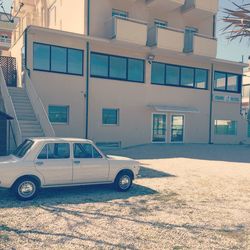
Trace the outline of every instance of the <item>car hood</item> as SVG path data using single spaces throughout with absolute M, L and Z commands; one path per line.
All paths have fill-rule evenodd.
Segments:
M 12 163 L 19 161 L 18 160 L 15 156 L 11 155 L 7 156 L 4 156 L 0 157 L 0 165 Z
M 127 161 L 135 161 L 136 163 L 136 161 L 132 159 L 127 157 L 117 156 L 111 155 L 107 155 L 108 158 L 112 160 L 116 160 Z

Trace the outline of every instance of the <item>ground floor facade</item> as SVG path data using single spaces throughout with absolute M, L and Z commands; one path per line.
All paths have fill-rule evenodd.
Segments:
M 247 141 L 247 124 L 241 114 L 241 80 L 243 65 L 238 63 L 175 53 L 118 42 L 98 39 L 93 39 L 75 34 L 34 27 L 30 27 L 25 34 L 12 48 L 10 55 L 17 58 L 19 86 L 26 86 L 21 73 L 26 70 L 42 102 L 57 136 L 76 137 L 92 139 L 98 144 L 108 147 L 123 147 L 151 143 L 223 143 L 236 144 Z M 153 61 L 148 59 L 148 55 L 154 55 Z

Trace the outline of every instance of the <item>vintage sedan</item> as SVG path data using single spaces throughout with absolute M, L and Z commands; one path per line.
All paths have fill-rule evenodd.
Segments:
M 101 152 L 92 141 L 83 139 L 57 138 L 32 138 L 26 140 L 18 147 L 14 153 L 6 157 L 0 157 L 0 187 L 12 190 L 18 199 L 23 200 L 28 200 L 32 199 L 37 195 L 40 188 L 59 187 L 99 184 L 114 183 L 115 188 L 120 191 L 126 191 L 130 189 L 134 178 L 138 176 L 140 165 L 138 161 L 123 157 L 107 155 Z

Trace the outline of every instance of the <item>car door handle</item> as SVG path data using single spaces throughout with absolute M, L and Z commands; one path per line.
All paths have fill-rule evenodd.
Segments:
M 79 160 L 75 160 L 74 163 L 75 164 L 80 164 L 80 161 Z
M 44 164 L 43 162 L 36 162 L 36 165 L 40 166 Z

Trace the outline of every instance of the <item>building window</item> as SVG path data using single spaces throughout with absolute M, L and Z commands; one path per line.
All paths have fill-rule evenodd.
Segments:
M 114 56 L 110 56 L 110 77 L 116 79 L 123 79 L 125 80 L 127 76 L 127 62 L 126 58 Z
M 156 19 L 155 19 L 154 23 L 156 27 L 161 28 L 167 28 L 168 24 L 168 22 L 162 20 Z
M 194 87 L 194 69 L 192 68 L 182 67 L 181 70 L 181 85 L 187 87 Z
M 105 125 L 119 125 L 119 109 L 103 109 L 102 112 L 102 124 Z
M 250 139 L 250 122 L 248 122 L 248 136 Z
M 230 73 L 220 72 L 215 72 L 214 81 L 214 89 L 217 91 L 225 91 L 230 92 L 241 93 L 241 88 L 242 76 L 240 75 Z
M 157 62 L 153 62 L 152 64 L 151 81 L 152 84 L 162 85 L 173 86 L 178 86 L 192 88 L 203 89 L 207 89 L 208 77 L 208 71 L 209 70 L 196 68 L 181 66 L 166 64 Z
M 128 12 L 120 10 L 114 9 L 112 11 L 112 17 L 115 17 L 128 18 Z
M 69 106 L 55 106 L 50 105 L 48 109 L 49 117 L 50 122 L 53 123 L 68 124 L 69 122 Z
M 33 65 L 34 69 L 44 70 L 45 71 L 49 71 L 50 69 L 50 47 L 49 45 L 34 43 L 33 50 L 34 48 L 34 56 L 33 54 L 34 60 Z
M 38 43 L 33 43 L 33 70 L 47 71 L 56 73 L 60 73 L 76 75 L 83 75 L 83 51 L 81 50 L 75 49 L 56 46 Z
M 67 50 L 66 48 L 51 46 L 51 71 L 63 73 L 66 73 L 67 71 Z
M 236 121 L 228 120 L 215 120 L 215 134 L 218 135 L 236 135 L 237 133 L 237 123 Z
M 144 83 L 144 74 L 145 64 L 144 60 L 132 58 L 118 56 L 102 54 L 91 52 L 91 77 L 97 77 L 110 79 L 128 81 L 135 82 L 139 82 Z

